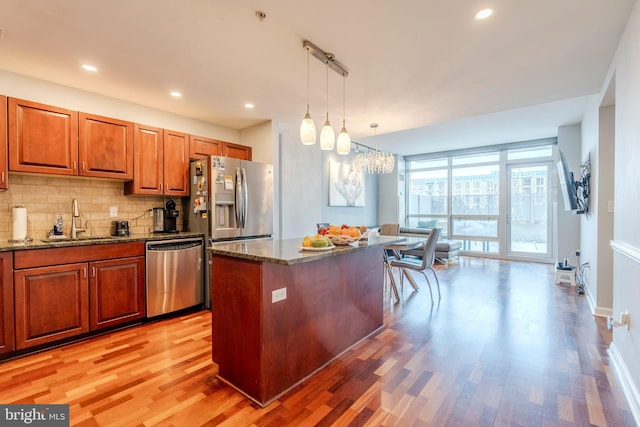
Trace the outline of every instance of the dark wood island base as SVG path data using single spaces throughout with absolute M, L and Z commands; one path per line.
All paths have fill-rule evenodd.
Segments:
M 212 272 L 211 279 L 213 360 L 219 367 L 218 378 L 234 387 L 255 402 L 264 407 L 326 365 L 358 342 L 381 329 L 383 325 L 383 245 L 379 244 L 337 248 L 329 253 L 298 253 L 299 241 L 268 241 L 260 243 L 230 243 L 212 248 Z M 273 246 L 277 259 L 261 256 L 250 256 L 251 252 L 264 254 L 264 246 L 254 252 L 251 245 Z M 244 256 L 236 256 L 225 250 L 234 245 L 243 245 Z

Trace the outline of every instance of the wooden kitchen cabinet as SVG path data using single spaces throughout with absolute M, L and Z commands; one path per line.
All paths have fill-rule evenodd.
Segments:
M 8 189 L 8 168 L 7 155 L 8 151 L 7 136 L 7 100 L 6 96 L 0 96 L 0 190 L 4 190 Z
M 61 175 L 77 175 L 78 151 L 78 115 L 76 111 L 61 108 L 14 98 L 8 98 L 8 139 L 9 171 L 45 173 Z
M 231 157 L 243 160 L 252 160 L 252 148 L 248 146 L 226 142 L 224 144 L 224 153 L 223 155 L 227 157 Z
M 125 194 L 185 196 L 189 195 L 188 175 L 189 171 L 189 150 L 187 134 L 165 130 L 153 127 L 134 124 L 134 180 L 124 183 Z
M 54 342 L 109 327 L 139 320 L 146 316 L 144 257 L 144 241 L 94 245 L 14 251 L 13 292 L 15 300 L 15 346 L 17 350 Z
M 12 252 L 0 253 L 0 354 L 8 353 L 15 349 L 14 334 L 13 283 L 12 268 Z
M 188 196 L 190 191 L 189 180 L 189 141 L 188 134 L 164 129 L 163 137 L 163 149 L 164 153 L 163 160 L 164 189 L 163 194 L 170 196 Z
M 133 179 L 133 124 L 130 122 L 79 112 L 79 141 L 78 145 L 80 166 L 79 175 L 83 176 L 122 179 Z
M 90 274 L 89 285 L 90 311 L 90 330 L 96 330 L 144 318 L 146 314 L 145 291 L 144 285 L 145 281 L 145 257 L 140 257 L 93 262 L 89 264 Z
M 221 156 L 223 155 L 223 148 L 224 142 L 209 138 L 190 135 L 189 144 L 189 157 L 192 159 L 197 159 L 205 157 L 212 155 Z
M 195 159 L 201 158 L 212 155 L 231 157 L 246 160 L 252 160 L 252 148 L 248 146 L 202 137 L 198 137 L 191 135 L 189 143 L 189 153 L 190 158 Z
M 89 331 L 88 290 L 87 263 L 82 263 L 26 269 L 14 272 L 15 314 L 15 331 L 16 349 L 22 349 L 48 343 L 81 334 Z

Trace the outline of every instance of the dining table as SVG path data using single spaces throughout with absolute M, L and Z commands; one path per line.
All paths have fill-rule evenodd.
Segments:
M 400 301 L 399 291 L 393 275 L 390 255 L 390 252 L 395 259 L 401 259 L 402 255 L 401 251 L 406 250 L 418 249 L 424 245 L 426 241 L 426 238 L 416 237 L 405 237 L 401 240 L 384 245 L 384 262 L 387 273 L 390 280 L 390 285 L 395 297 L 396 303 Z M 416 282 L 408 270 L 404 268 L 400 268 L 400 277 L 405 276 L 411 285 L 413 289 L 417 291 L 419 289 Z

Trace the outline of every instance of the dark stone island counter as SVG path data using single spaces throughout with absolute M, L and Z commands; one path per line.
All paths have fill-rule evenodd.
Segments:
M 340 246 L 329 251 L 319 252 L 300 251 L 301 239 L 285 240 L 262 240 L 214 244 L 209 250 L 211 257 L 212 340 L 213 360 L 219 366 L 218 377 L 260 405 L 266 406 L 330 362 L 355 344 L 383 327 L 383 246 L 403 238 L 382 236 L 353 246 Z

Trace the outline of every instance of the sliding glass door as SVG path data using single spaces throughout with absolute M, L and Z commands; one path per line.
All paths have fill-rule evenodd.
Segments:
M 507 199 L 506 232 L 507 254 L 512 255 L 549 258 L 551 254 L 551 229 L 549 220 L 551 216 L 550 189 L 550 172 L 552 168 L 552 162 L 545 162 L 541 163 L 511 164 L 507 168 Z

